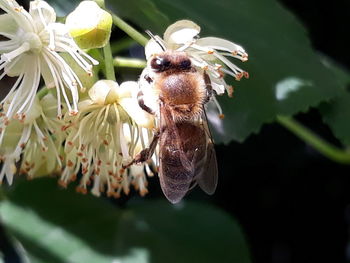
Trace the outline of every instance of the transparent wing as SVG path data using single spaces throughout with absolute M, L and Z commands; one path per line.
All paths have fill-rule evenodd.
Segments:
M 202 120 L 201 118 L 200 123 L 205 132 L 207 141 L 206 146 L 206 151 L 204 161 L 202 162 L 201 169 L 197 169 L 198 172 L 196 176 L 196 180 L 201 189 L 208 194 L 211 195 L 215 192 L 217 186 L 218 178 L 218 170 L 215 150 L 213 141 L 208 124 L 206 113 L 203 107 Z
M 159 175 L 160 183 L 163 193 L 170 202 L 177 203 L 186 195 L 193 180 L 194 176 L 194 166 L 191 158 L 191 154 L 186 154 L 186 143 L 184 146 L 183 142 L 186 138 L 187 129 L 186 124 L 182 125 L 176 124 L 172 115 L 171 110 L 161 105 L 160 110 L 160 128 L 161 132 L 160 139 L 160 145 L 159 156 L 160 160 Z

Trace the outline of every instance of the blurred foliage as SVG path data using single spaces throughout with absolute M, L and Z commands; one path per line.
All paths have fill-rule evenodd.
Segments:
M 29 182 L 23 181 L 18 183 L 6 192 L 7 200 L 3 200 L 0 205 L 0 211 L 3 222 L 14 237 L 22 243 L 32 262 L 68 263 L 73 262 L 79 263 L 114 262 L 113 260 L 121 260 L 116 262 L 196 262 L 215 262 L 219 257 L 222 262 L 231 262 L 250 263 L 247 245 L 239 226 L 235 220 L 215 207 L 193 202 L 184 202 L 176 206 L 170 204 L 165 200 L 155 200 L 151 201 L 139 199 L 129 202 L 127 208 L 116 208 L 106 199 L 80 195 L 72 189 L 64 190 L 57 187 L 56 179 L 44 178 Z
M 333 82 L 339 83 L 344 88 L 337 96 L 328 102 L 322 103 L 319 108 L 325 122 L 329 125 L 333 132 L 336 137 L 345 145 L 349 147 L 350 145 L 350 95 L 349 91 L 350 85 L 350 76 L 349 72 L 329 59 L 323 57 L 322 60 L 325 65 L 326 66 L 335 73 L 336 77 Z

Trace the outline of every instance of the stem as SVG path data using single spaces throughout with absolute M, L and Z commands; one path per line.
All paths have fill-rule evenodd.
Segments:
M 110 44 L 108 41 L 108 43 L 103 49 L 104 54 L 104 58 L 106 74 L 106 78 L 110 80 L 116 81 L 114 67 L 113 62 L 113 58 L 111 50 Z
M 105 76 L 106 76 L 105 63 L 104 56 L 102 54 L 100 49 L 91 49 L 93 50 L 89 50 L 88 54 L 98 61 L 100 63 L 96 66 L 97 74 L 100 71 L 102 71 L 104 75 Z
M 36 96 L 37 96 L 39 100 L 40 100 L 46 95 L 49 93 L 49 89 L 46 87 L 44 87 L 42 88 L 38 91 Z
M 313 147 L 326 157 L 336 162 L 344 164 L 350 164 L 350 153 L 343 150 L 327 142 L 309 129 L 305 127 L 292 118 L 290 117 L 278 115 L 276 120 L 283 126 L 292 132 L 301 139 Z
M 128 58 L 120 57 L 115 57 L 114 60 L 114 66 L 117 67 L 125 67 L 134 68 L 138 68 L 142 69 L 146 67 L 146 61 L 141 59 Z
M 145 46 L 148 41 L 148 40 L 146 37 L 136 30 L 131 26 L 116 15 L 111 12 L 110 12 L 112 16 L 113 22 L 116 26 L 122 30 L 127 34 L 133 39 L 143 46 Z
M 112 54 L 110 42 L 108 42 L 103 48 L 104 57 L 105 73 L 106 78 L 110 80 L 116 81 L 114 68 L 113 61 L 113 56 Z M 103 9 L 105 9 L 105 1 L 103 0 L 93 0 Z

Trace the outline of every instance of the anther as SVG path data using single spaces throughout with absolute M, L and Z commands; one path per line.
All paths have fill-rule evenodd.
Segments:
M 231 99 L 233 97 L 234 87 L 232 86 L 228 86 L 227 89 L 228 95 Z
M 67 165 L 69 167 L 73 167 L 74 165 L 74 163 L 70 160 L 68 160 Z
M 214 52 L 214 50 L 209 50 L 208 49 L 207 54 L 213 54 Z
M 58 182 L 59 185 L 64 188 L 67 188 L 67 183 L 61 179 L 59 179 Z
M 78 111 L 74 110 L 73 110 L 69 112 L 69 116 L 76 116 L 78 113 Z

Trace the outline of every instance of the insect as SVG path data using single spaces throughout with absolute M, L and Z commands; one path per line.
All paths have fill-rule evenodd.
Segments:
M 148 107 L 143 100 L 143 93 L 139 91 L 138 98 L 140 107 L 152 114 L 156 114 L 159 119 L 159 127 L 149 147 L 140 152 L 130 164 L 143 162 L 151 158 L 159 143 L 159 177 L 162 190 L 164 194 L 170 202 L 177 203 L 185 196 L 188 191 L 198 184 L 207 194 L 213 194 L 217 185 L 217 164 L 213 142 L 208 125 L 204 106 L 210 99 L 213 93 L 209 76 L 200 72 L 193 66 L 190 58 L 185 52 L 173 51 L 168 50 L 152 56 L 149 61 L 149 65 L 152 76 L 147 75 L 143 76 L 159 94 L 158 98 L 159 108 L 157 112 Z

